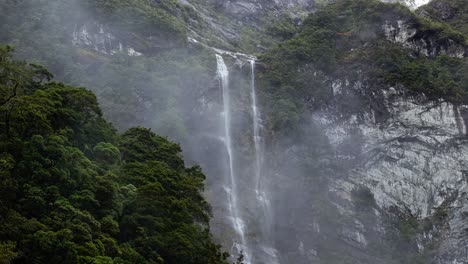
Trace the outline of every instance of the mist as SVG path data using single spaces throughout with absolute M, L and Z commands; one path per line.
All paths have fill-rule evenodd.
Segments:
M 465 163 L 466 105 L 448 98 L 433 99 L 430 92 L 421 93 L 408 82 L 383 82 L 397 74 L 383 77 L 372 59 L 364 60 L 368 54 L 381 54 L 398 49 L 409 49 L 407 61 L 424 56 L 443 56 L 466 59 L 466 45 L 458 43 L 456 37 L 436 47 L 439 39 L 423 27 L 417 15 L 402 5 L 386 5 L 372 1 L 377 7 L 368 20 L 349 14 L 362 7 L 342 11 L 332 3 L 353 1 L 331 1 L 329 13 L 335 15 L 331 29 L 321 23 L 328 13 L 319 13 L 326 1 L 154 1 L 0 0 L 0 43 L 14 46 L 16 58 L 47 66 L 60 82 L 88 88 L 95 93 L 106 118 L 122 132 L 134 126 L 146 127 L 180 144 L 188 166 L 199 164 L 206 176 L 204 195 L 212 206 L 211 233 L 231 256 L 230 263 L 242 255 L 244 264 L 369 263 L 468 263 L 468 258 L 448 244 L 466 242 L 466 235 L 453 233 L 449 223 L 455 223 L 463 228 L 468 226 L 462 215 L 466 202 L 453 213 L 435 221 L 436 213 L 462 201 L 466 183 L 461 180 L 467 169 Z M 414 9 L 429 1 L 411 1 L 407 5 Z M 382 58 L 378 66 L 390 64 Z M 458 179 L 464 187 L 455 188 Z M 447 234 L 450 240 L 437 239 Z M 385 47 L 375 52 L 370 48 Z

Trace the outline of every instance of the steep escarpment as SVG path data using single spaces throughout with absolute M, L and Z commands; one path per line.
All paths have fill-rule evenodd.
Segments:
M 185 22 L 183 8 L 172 1 L 163 1 L 156 3 L 145 1 L 134 2 L 124 1 L 79 1 L 47 1 L 47 3 L 33 1 L 5 2 L 5 14 L 2 18 L 1 36 L 2 42 L 17 46 L 15 56 L 22 59 L 29 59 L 50 69 L 59 80 L 78 86 L 90 87 L 96 93 L 105 114 L 119 129 L 125 130 L 132 126 L 143 125 L 162 128 L 159 132 L 169 135 L 161 130 L 171 130 L 172 138 L 183 138 L 187 130 L 178 120 L 182 120 L 181 112 L 176 110 L 176 105 L 184 105 L 191 109 L 194 102 L 189 100 L 181 104 L 183 98 L 192 98 L 191 94 L 201 94 L 204 87 L 210 86 L 213 78 L 214 62 L 210 59 L 213 53 L 187 42 L 187 26 Z M 158 117 L 154 119 L 154 113 L 158 113 Z
M 62 82 L 93 89 L 107 119 L 122 131 L 142 124 L 181 143 L 187 163 L 200 163 L 207 176 L 205 195 L 212 205 L 214 217 L 210 229 L 218 242 L 234 255 L 243 252 L 252 263 L 380 263 L 468 263 L 465 249 L 467 233 L 467 163 L 468 78 L 467 47 L 463 1 L 435 1 L 413 12 L 421 1 L 350 1 L 251 0 L 213 1 L 190 0 L 33 1 L 24 0 L 1 2 L 0 41 L 16 45 L 16 56 L 46 65 Z M 41 101 L 16 115 L 19 119 L 34 113 L 33 127 L 18 127 L 19 134 L 29 135 L 26 130 L 43 131 L 42 106 L 52 107 L 54 126 L 43 138 L 24 139 L 31 148 L 47 147 L 43 154 L 51 156 L 49 145 L 65 145 L 86 157 L 92 174 L 118 184 L 114 202 L 129 201 L 109 218 L 97 192 L 99 186 L 87 180 L 88 187 L 63 196 L 78 212 L 89 211 L 101 226 L 91 219 L 92 236 L 68 238 L 66 228 L 84 232 L 79 226 L 59 225 L 39 230 L 47 233 L 39 241 L 64 241 L 88 260 L 128 257 L 127 263 L 140 256 L 156 262 L 190 263 L 189 259 L 215 263 L 224 257 L 210 240 L 206 224 L 209 210 L 199 194 L 203 178 L 197 168 L 183 168 L 178 147 L 144 129 L 131 129 L 122 136 L 103 128 L 111 137 L 81 144 L 74 138 L 101 137 L 101 132 L 87 129 L 104 126 L 101 122 L 63 128 L 61 116 L 70 113 L 68 107 L 57 109 L 42 100 L 66 104 L 59 98 L 81 90 L 86 98 L 92 95 L 80 89 L 47 83 L 24 102 Z M 13 210 L 27 215 L 28 209 L 49 201 L 49 190 L 24 185 L 18 190 L 23 200 Z M 2 248 L 15 255 L 14 236 Z M 69 173 L 56 173 L 54 165 L 47 160 L 41 166 L 54 171 L 52 177 Z M 35 164 L 25 149 L 16 158 Z M 23 252 L 31 246 L 29 238 L 16 244 Z M 127 183 L 136 186 L 142 195 L 137 199 Z M 118 238 L 106 240 L 115 233 L 115 221 L 121 228 Z M 39 222 L 49 225 L 50 221 L 41 210 Z M 112 163 L 117 152 L 124 153 L 121 163 Z M 203 222 L 201 231 L 190 224 L 193 219 Z M 161 146 L 170 153 L 149 150 Z M 71 119 L 80 120 L 81 114 L 73 112 Z M 92 116 L 104 122 L 97 109 Z M 189 224 L 180 226 L 171 217 Z M 193 176 L 193 182 L 184 181 L 187 175 Z M 183 199 L 188 193 L 195 203 Z M 150 223 L 152 228 L 140 228 L 144 223 Z M 55 215 L 57 207 L 46 208 Z M 257 57 L 240 53 L 259 53 Z M 87 248 L 79 248 L 85 240 Z
M 466 77 L 462 69 L 466 66 L 465 54 L 467 37 L 447 26 L 418 17 L 401 5 L 395 4 L 390 5 L 374 1 L 367 3 L 359 1 L 341 1 L 323 9 L 306 20 L 301 31 L 297 36 L 273 49 L 260 58 L 266 67 L 264 76 L 266 93 L 271 97 L 291 106 L 289 112 L 293 111 L 291 116 L 306 108 L 316 110 L 329 106 L 333 97 L 338 93 L 347 93 L 343 86 L 358 86 L 367 85 L 376 89 L 363 89 L 362 93 L 377 95 L 382 86 L 395 86 L 402 85 L 415 94 L 423 94 L 435 99 L 445 99 L 452 102 L 460 103 L 467 99 L 465 89 Z M 334 107 L 342 107 L 340 113 L 351 113 L 355 110 L 359 111 L 359 101 L 364 99 L 349 93 L 350 99 L 345 102 L 336 101 Z M 277 118 L 272 112 L 270 124 L 272 128 L 285 126 L 275 124 L 292 122 L 286 114 Z M 385 115 L 385 111 L 377 109 L 384 101 L 384 97 L 375 96 L 378 100 L 367 101 L 371 108 L 376 108 L 378 117 Z
M 376 1 L 339 1 L 318 11 L 307 19 L 298 35 L 261 57 L 264 102 L 273 104 L 266 109 L 272 138 L 271 150 L 276 182 L 284 182 L 290 191 L 300 188 L 313 190 L 314 195 L 301 197 L 295 210 L 279 203 L 280 210 L 288 210 L 290 217 L 279 218 L 278 228 L 287 234 L 289 226 L 309 232 L 298 237 L 296 245 L 283 246 L 291 262 L 305 261 L 339 263 L 339 259 L 355 263 L 466 263 L 466 193 L 467 183 L 465 174 L 467 102 L 466 91 L 466 36 L 447 25 L 421 18 L 400 5 L 380 3 Z M 296 218 L 294 212 L 308 210 L 312 210 Z M 282 156 L 285 143 L 288 157 Z M 308 178 L 310 182 L 301 181 L 301 177 Z M 331 252 L 326 244 L 335 246 Z M 295 170 L 282 168 L 292 166 Z
M 211 2 L 187 1 L 179 2 L 171 0 L 157 1 L 82 1 L 69 0 L 44 2 L 30 1 L 8 1 L 1 4 L 4 12 L 0 29 L 0 40 L 17 47 L 16 56 L 22 59 L 30 59 L 50 69 L 58 79 L 74 85 L 88 87 L 95 91 L 108 118 L 121 129 L 141 124 L 161 127 L 161 133 L 175 129 L 175 139 L 182 140 L 187 130 L 183 123 L 184 115 L 178 106 L 188 104 L 190 108 L 196 106 L 185 101 L 196 93 L 198 98 L 187 101 L 196 102 L 212 85 L 214 68 L 213 51 L 209 46 L 233 50 L 256 51 L 266 50 L 275 43 L 292 37 L 308 11 L 312 11 L 326 2 L 314 3 L 310 1 L 262 1 L 258 2 L 226 1 Z M 398 24 L 389 25 L 390 35 L 395 36 L 399 35 Z M 256 7 L 236 12 L 230 5 L 244 5 Z M 170 99 L 162 103 L 154 95 L 162 95 Z M 427 46 L 422 52 L 433 52 L 429 38 Z M 160 114 L 155 120 L 152 114 L 156 112 Z M 148 88 L 148 84 L 156 89 Z
M 133 48 L 140 52 L 151 53 L 151 51 L 166 48 L 181 47 L 186 40 L 186 27 L 184 19 L 185 11 L 173 1 L 167 0 L 151 2 L 143 1 L 135 1 L 131 3 L 127 1 L 50 1 L 46 2 L 24 1 L 7 1 L 1 5 L 5 14 L 2 18 L 2 41 L 21 46 L 24 40 L 29 40 L 27 46 L 34 46 L 39 49 L 37 52 L 43 52 L 43 57 L 51 55 L 40 45 L 49 42 L 53 47 L 61 45 L 64 50 L 73 36 L 74 44 L 81 44 L 89 47 L 93 50 L 104 52 L 118 51 L 123 48 Z

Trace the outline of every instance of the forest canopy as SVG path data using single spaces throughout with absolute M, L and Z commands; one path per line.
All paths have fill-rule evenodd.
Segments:
M 201 194 L 205 177 L 198 166 L 186 167 L 180 153 L 179 145 L 153 133 L 148 129 L 139 127 L 130 129 L 121 135 L 103 117 L 94 94 L 84 88 L 74 87 L 52 81 L 53 77 L 44 67 L 12 59 L 12 47 L 0 46 L 0 259 L 0 263 L 192 263 L 208 264 L 225 263 L 227 256 L 212 240 L 209 230 L 210 207 Z

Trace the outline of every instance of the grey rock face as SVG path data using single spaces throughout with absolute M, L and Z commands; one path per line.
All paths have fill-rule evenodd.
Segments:
M 357 259 L 366 259 L 359 263 L 385 263 L 377 259 L 367 259 L 371 239 L 381 239 L 386 235 L 381 213 L 391 207 L 407 212 L 421 220 L 430 219 L 442 209 L 447 212 L 440 223 L 434 224 L 431 229 L 420 233 L 415 249 L 422 253 L 432 246 L 436 252 L 432 263 L 442 264 L 451 263 L 468 264 L 468 141 L 467 135 L 468 106 L 456 105 L 442 101 L 433 102 L 422 96 L 415 97 L 402 87 L 383 88 L 370 94 L 364 78 L 353 81 L 343 78 L 333 79 L 331 87 L 336 100 L 348 100 L 348 94 L 364 97 L 368 101 L 378 102 L 378 105 L 364 106 L 359 113 L 336 115 L 344 109 L 330 108 L 314 115 L 313 119 L 322 129 L 336 153 L 335 159 L 352 164 L 347 177 L 331 179 L 328 191 L 339 213 L 351 220 L 340 226 L 336 240 L 328 239 L 329 230 L 318 222 L 313 212 L 302 212 L 311 208 L 307 201 L 317 199 L 307 192 L 314 192 L 304 187 L 297 189 L 304 179 L 292 179 L 288 174 L 287 191 L 295 196 L 286 201 L 274 201 L 289 210 L 277 212 L 276 221 L 280 223 L 279 237 L 295 237 L 290 241 L 278 243 L 291 263 L 327 263 L 320 260 L 321 254 L 319 241 L 330 247 L 335 246 L 344 248 Z M 221 13 L 229 17 L 229 23 L 223 24 L 221 18 L 215 15 L 213 10 L 189 1 L 183 2 L 193 7 L 202 19 L 202 23 L 212 30 L 209 34 L 216 36 L 218 43 L 238 41 L 240 24 L 247 23 L 252 26 L 262 26 L 257 19 L 270 12 L 290 11 L 295 9 L 312 10 L 314 2 L 305 0 L 233 0 L 221 2 Z M 408 21 L 396 20 L 380 26 L 387 40 L 398 43 L 420 55 L 433 56 L 444 54 L 455 57 L 466 57 L 466 48 L 453 42 L 442 46 L 436 44 L 432 36 L 420 36 L 415 28 Z M 97 23 L 87 23 L 76 27 L 73 33 L 73 44 L 108 54 L 122 51 L 134 55 L 139 55 L 134 44 L 114 35 L 111 29 Z M 353 202 L 352 191 L 363 186 L 372 192 L 379 209 L 371 212 L 374 222 L 366 223 L 355 217 L 355 209 L 351 206 Z M 194 42 L 199 41 L 208 42 L 194 26 L 190 32 Z M 285 155 L 295 157 L 302 155 L 298 146 L 292 146 Z M 349 151 L 349 141 L 358 146 Z M 226 212 L 219 210 L 214 213 L 220 215 Z M 218 230 L 214 230 L 223 235 L 226 230 Z
M 468 263 L 466 254 L 468 223 L 467 203 L 468 183 L 468 139 L 466 135 L 466 125 L 468 106 L 456 105 L 442 101 L 432 102 L 423 96 L 413 97 L 400 87 L 381 90 L 378 94 L 383 96 L 384 108 L 388 114 L 384 120 L 376 121 L 374 108 L 365 109 L 360 113 L 337 121 L 334 111 L 317 114 L 313 117 L 325 130 L 327 136 L 335 149 L 339 150 L 358 133 L 362 141 L 361 149 L 351 158 L 360 161 L 351 170 L 349 178 L 335 181 L 329 191 L 338 194 L 343 201 L 352 201 L 351 193 L 356 187 L 365 186 L 371 190 L 379 207 L 384 211 L 391 207 L 398 208 L 402 211 L 407 210 L 419 219 L 430 219 L 442 209 L 448 213 L 432 234 L 423 233 L 417 246 L 421 253 L 430 244 L 437 248 L 437 253 L 433 263 Z M 335 80 L 334 90 L 337 97 L 344 91 L 354 90 L 357 94 L 365 94 L 366 86 L 353 84 L 345 80 Z M 360 227 L 344 231 L 344 238 L 362 247 L 366 246 L 366 237 L 359 231 Z M 337 152 L 338 157 L 350 154 Z M 431 239 L 434 232 L 439 239 Z
M 222 2 L 222 6 L 224 7 L 226 13 L 248 15 L 257 14 L 260 12 L 264 12 L 270 10 L 285 11 L 289 9 L 299 9 L 301 8 L 306 9 L 312 6 L 316 2 L 313 0 L 275 0 L 271 1 L 267 0 L 231 0 Z
M 253 2 L 245 1 L 229 1 L 224 4 L 224 6 L 226 13 L 235 14 L 252 15 L 258 13 L 263 8 L 261 4 Z
M 198 41 L 211 46 L 232 50 L 236 50 L 243 40 L 242 35 L 244 30 L 261 33 L 280 16 L 285 13 L 289 14 L 291 17 L 301 19 L 314 10 L 316 0 L 216 0 L 212 1 L 192 0 L 179 0 L 180 3 L 193 9 L 200 19 L 189 22 L 189 36 Z
M 466 46 L 457 43 L 453 40 L 448 40 L 448 42 L 443 44 L 436 42 L 438 42 L 434 35 L 417 30 L 410 22 L 402 20 L 398 20 L 393 22 L 387 22 L 383 27 L 387 40 L 401 44 L 405 47 L 411 49 L 417 53 L 427 56 L 446 55 L 453 57 L 462 58 L 466 55 Z
M 109 28 L 102 24 L 95 22 L 90 23 L 86 23 L 81 25 L 80 26 L 76 25 L 72 35 L 72 45 L 79 46 L 102 53 L 111 55 L 115 54 L 119 52 L 124 52 L 131 56 L 140 56 L 143 54 L 134 50 L 135 49 L 116 37 Z
M 377 88 L 372 86 L 358 69 L 355 73 L 348 72 L 339 77 L 328 77 L 334 99 L 326 108 L 313 114 L 312 121 L 324 132 L 333 151 L 331 164 L 338 164 L 344 168 L 340 173 L 330 172 L 327 196 L 344 220 L 337 225 L 341 227 L 339 238 L 333 244 L 357 263 L 396 263 L 383 259 L 378 253 L 373 260 L 370 253 L 373 241 L 386 241 L 389 232 L 387 215 L 410 217 L 418 222 L 415 237 L 406 250 L 425 257 L 424 263 L 442 264 L 453 263 L 468 264 L 468 215 L 467 210 L 468 194 L 468 105 L 459 105 L 440 100 L 430 100 L 424 95 L 416 95 L 402 86 Z M 382 24 L 383 35 L 388 40 L 409 49 L 416 55 L 433 57 L 441 54 L 461 58 L 466 57 L 466 47 L 453 41 L 441 44 L 436 42 L 432 36 L 423 34 L 409 22 L 400 19 Z M 356 205 L 355 190 L 368 188 L 377 206 L 366 213 L 364 220 Z M 310 229 L 310 236 L 322 241 L 316 244 L 312 242 L 303 243 L 303 251 L 319 248 L 329 238 L 320 238 L 320 233 Z M 354 99 L 361 107 L 351 110 L 340 106 L 340 102 L 348 102 Z
M 442 1 L 434 1 L 430 3 L 430 7 L 431 7 L 436 10 L 437 10 L 437 19 L 439 19 L 443 21 L 449 21 L 454 18 L 459 11 L 453 6 L 448 2 Z M 431 16 L 424 7 L 422 10 L 418 10 L 419 14 L 426 17 L 431 18 Z

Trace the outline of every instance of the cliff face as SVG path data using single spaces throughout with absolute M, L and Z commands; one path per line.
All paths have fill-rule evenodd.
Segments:
M 432 0 L 429 4 L 424 6 L 417 10 L 418 13 L 428 18 L 433 20 L 442 22 L 447 23 L 455 29 L 460 31 L 464 33 L 468 33 L 468 28 L 466 25 L 466 15 L 468 8 L 465 1 L 461 0 L 448 1 L 442 0 Z
M 340 257 L 354 263 L 468 263 L 466 246 L 468 242 L 468 142 L 466 126 L 468 119 L 468 105 L 450 103 L 443 100 L 429 100 L 425 95 L 416 95 L 403 86 L 386 88 L 376 91 L 374 87 L 368 87 L 364 76 L 361 80 L 333 79 L 330 87 L 337 102 L 359 97 L 364 101 L 374 101 L 374 105 L 363 105 L 357 112 L 350 114 L 333 106 L 313 113 L 311 117 L 314 129 L 322 136 L 308 135 L 310 141 L 326 141 L 331 145 L 323 146 L 315 144 L 312 150 L 302 143 L 289 145 L 286 152 L 282 152 L 271 158 L 279 163 L 272 174 L 277 185 L 276 197 L 278 233 L 277 244 L 285 263 L 336 263 Z M 302 172 L 292 172 L 290 167 L 309 163 L 310 154 L 317 164 Z M 286 237 L 295 242 L 285 244 L 280 241 Z M 321 153 L 316 148 L 330 149 L 328 153 Z M 281 197 L 290 197 L 283 202 Z M 334 251 L 335 256 L 329 254 Z
M 392 42 L 401 44 L 403 47 L 411 49 L 418 55 L 428 56 L 445 55 L 453 57 L 462 58 L 466 56 L 466 46 L 461 43 L 456 43 L 452 38 L 443 43 L 437 43 L 439 42 L 434 33 L 429 30 L 420 30 L 412 25 L 412 21 L 398 20 L 390 22 L 388 20 L 382 27 L 384 30 L 386 39 Z
M 274 181 L 281 185 L 271 188 L 284 188 L 277 197 L 278 210 L 290 216 L 277 215 L 279 238 L 295 232 L 295 243 L 288 245 L 278 242 L 287 263 L 379 263 L 468 263 L 466 246 L 468 242 L 467 167 L 468 144 L 467 135 L 468 107 L 464 101 L 455 101 L 441 94 L 434 96 L 430 83 L 421 87 L 413 82 L 419 74 L 425 74 L 426 70 L 412 75 L 420 62 L 432 63 L 443 58 L 466 63 L 466 43 L 458 38 L 458 32 L 443 38 L 439 29 L 425 27 L 414 15 L 378 5 L 372 7 L 356 4 L 360 13 L 384 12 L 371 24 L 358 20 L 365 16 L 360 14 L 349 28 L 344 18 L 336 28 L 321 25 L 321 13 L 313 20 L 305 22 L 308 27 L 292 41 L 274 52 L 280 62 L 264 57 L 269 66 L 265 71 L 275 89 L 267 90 L 269 96 L 292 97 L 291 102 L 297 105 L 306 105 L 308 110 L 300 110 L 301 120 L 296 126 L 301 133 L 282 131 L 290 138 L 285 151 L 279 151 L 272 157 Z M 379 61 L 394 56 L 394 48 L 402 50 L 415 67 L 406 67 L 399 63 L 400 59 Z M 303 41 L 319 43 L 298 51 L 311 57 L 298 59 L 292 48 Z M 356 7 L 350 3 L 342 14 L 339 6 L 326 12 L 345 17 Z M 307 188 L 314 193 L 294 199 L 286 193 L 305 193 Z M 269 76 L 268 72 L 282 72 L 286 68 L 296 69 L 281 76 Z M 321 42 L 314 34 L 321 32 L 332 31 L 323 37 L 332 40 Z M 291 122 L 292 113 L 286 118 L 278 117 L 272 124 Z M 336 52 L 331 59 L 325 56 L 329 44 Z M 324 59 L 336 66 L 331 70 L 323 65 Z M 382 54 L 365 58 L 383 46 Z M 302 98 L 296 97 L 292 91 L 300 89 Z M 273 110 L 281 107 L 282 101 L 276 101 Z M 297 208 L 287 208 L 291 199 Z M 287 202 L 282 202 L 279 197 L 290 197 Z M 392 68 L 389 74 L 385 73 L 386 66 Z M 313 53 L 315 49 L 321 50 L 318 56 Z M 301 164 L 308 164 L 304 170 L 300 168 Z M 399 76 L 392 82 L 393 74 Z M 410 73 L 412 80 L 405 78 Z
M 245 0 L 236 0 L 232 1 L 221 1 L 221 6 L 226 14 L 236 15 L 240 17 L 253 16 L 253 15 L 264 14 L 268 11 L 284 12 L 290 10 L 295 10 L 308 9 L 314 6 L 315 1 L 311 0 L 285 0 L 267 1 Z
M 366 101 L 380 102 L 379 106 L 372 106 L 355 115 L 336 121 L 336 114 L 322 112 L 314 117 L 324 128 L 332 146 L 337 150 L 338 159 L 354 160 L 355 164 L 349 168 L 348 178 L 331 183 L 330 193 L 338 194 L 341 201 L 350 204 L 353 190 L 364 187 L 371 191 L 379 209 L 375 213 L 383 231 L 386 221 L 380 218 L 378 211 L 385 212 L 396 209 L 403 214 L 402 219 L 415 218 L 420 223 L 414 227 L 413 249 L 423 255 L 429 255 L 430 263 L 468 263 L 466 246 L 468 242 L 467 194 L 468 180 L 466 172 L 468 155 L 466 122 L 468 121 L 468 105 L 450 103 L 443 100 L 429 100 L 425 95 L 415 95 L 403 87 L 391 87 L 369 94 L 364 80 L 352 83 L 344 79 L 335 79 L 332 85 L 336 100 L 346 100 L 350 93 L 369 96 Z M 441 53 L 457 57 L 464 57 L 463 48 L 455 45 L 441 48 Z M 358 239 L 354 239 L 355 244 L 364 247 L 369 227 L 353 231 Z M 413 41 L 404 41 L 400 43 L 419 52 L 426 49 L 425 55 L 431 55 L 437 52 L 428 52 L 425 44 L 417 44 Z M 351 154 L 343 150 L 348 143 L 359 137 L 359 151 Z M 355 212 L 344 210 L 345 214 L 355 214 Z M 386 113 L 377 117 L 375 113 Z
M 450 103 L 442 99 L 431 100 L 423 94 L 416 94 L 399 85 L 368 93 L 372 88 L 368 86 L 364 76 L 360 80 L 351 82 L 347 79 L 333 79 L 331 85 L 335 101 L 345 100 L 352 94 L 357 97 L 365 96 L 367 101 L 379 102 L 335 123 L 336 118 L 323 113 L 317 115 L 318 121 L 323 125 L 332 145 L 336 147 L 348 141 L 350 135 L 357 134 L 363 139 L 359 156 L 366 160 L 359 165 L 360 169 L 353 173 L 353 177 L 374 179 L 374 190 L 379 191 L 375 198 L 379 205 L 386 207 L 401 204 L 413 213 L 424 218 L 431 214 L 433 209 L 445 204 L 448 199 L 455 199 L 453 193 L 463 194 L 466 187 L 464 162 L 465 156 L 464 144 L 467 132 L 468 110 L 467 105 Z M 421 38 L 416 40 L 414 36 L 421 33 L 416 29 L 405 26 L 405 22 L 398 20 L 396 29 L 390 23 L 383 25 L 388 40 L 401 45 L 424 56 L 448 55 L 448 56 L 464 58 L 466 46 L 449 41 L 447 46 L 432 45 L 432 50 L 428 48 L 427 42 L 437 42 Z M 395 177 L 399 178 L 396 182 L 390 183 Z M 386 192 L 385 198 L 379 195 Z
M 242 43 L 250 40 L 258 46 L 249 48 L 250 53 L 268 47 L 262 47 L 261 38 L 265 38 L 265 29 L 272 25 L 284 15 L 290 16 L 295 24 L 299 24 L 310 13 L 324 5 L 328 1 L 298 0 L 277 0 L 273 1 L 253 0 L 213 1 L 181 0 L 176 7 L 170 14 L 175 21 L 179 21 L 187 28 L 186 35 L 190 42 L 200 42 L 210 46 L 234 50 L 242 49 Z M 89 16 L 75 19 L 74 28 L 68 28 L 68 33 L 72 35 L 74 44 L 96 51 L 108 54 L 114 54 L 120 51 L 125 51 L 131 55 L 150 54 L 165 49 L 180 47 L 183 43 L 168 39 L 160 34 L 158 30 L 146 34 L 122 28 L 104 18 L 92 19 Z M 408 39 L 413 37 L 414 31 L 408 31 L 408 24 L 400 20 L 396 25 L 387 25 L 388 37 L 406 43 Z M 437 52 L 432 50 L 434 45 L 428 36 L 424 41 L 425 48 L 420 52 Z M 413 8 L 420 6 L 423 2 L 410 1 L 383 1 L 387 2 L 399 2 Z M 258 39 L 249 39 L 252 37 L 244 35 L 246 31 L 256 32 Z
M 467 134 L 468 106 L 459 89 L 464 90 L 462 65 L 466 63 L 467 47 L 460 33 L 435 24 L 424 24 L 405 8 L 366 10 L 368 2 L 382 9 L 377 1 L 357 1 L 363 4 L 336 15 L 332 12 L 304 22 L 305 15 L 323 9 L 327 1 L 297 0 L 238 0 L 224 1 L 180 0 L 167 15 L 184 26 L 177 41 L 166 38 L 159 27 L 138 31 L 100 16 L 79 17 L 55 28 L 61 34 L 40 31 L 49 38 L 33 35 L 34 43 L 53 43 L 49 52 L 62 51 L 68 68 L 60 77 L 86 85 L 96 91 L 106 113 L 118 126 L 145 125 L 182 142 L 188 160 L 199 162 L 207 173 L 208 189 L 206 194 L 214 208 L 213 231 L 228 251 L 231 247 L 234 234 L 230 229 L 225 202 L 228 190 L 219 183 L 224 171 L 226 150 L 221 139 L 222 97 L 215 74 L 215 52 L 211 47 L 243 52 L 268 51 L 277 62 L 260 57 L 258 64 L 258 84 L 260 107 L 266 144 L 265 187 L 270 197 L 273 248 L 255 249 L 278 257 L 282 263 L 362 263 L 397 264 L 408 263 L 467 264 L 468 260 L 468 142 Z M 233 148 L 238 163 L 239 189 L 252 190 L 252 153 L 249 84 L 251 73 L 246 60 L 252 57 L 224 54 L 230 73 L 230 85 L 233 101 L 233 136 L 237 143 Z M 428 17 L 440 16 L 439 22 L 457 26 L 463 20 L 453 2 L 436 1 L 416 11 Z M 262 224 L 255 194 L 239 198 L 245 220 L 247 237 L 255 242 Z M 306 27 L 292 40 L 269 52 L 270 47 L 280 39 L 268 39 L 267 29 L 285 14 L 294 29 L 286 34 L 290 39 L 298 27 Z M 402 1 L 413 9 L 426 1 Z M 29 42 L 14 34 L 13 42 L 25 45 Z M 424 82 L 425 77 L 432 77 L 434 83 Z M 266 75 L 273 76 L 271 83 L 264 80 Z M 382 73 L 383 64 L 392 71 Z M 358 15 L 347 19 L 355 10 Z M 379 56 L 365 57 L 375 52 Z M 397 61 L 386 60 L 397 56 Z
M 378 212 L 388 212 L 391 208 L 396 209 L 406 217 L 415 217 L 421 224 L 415 228 L 416 238 L 413 245 L 417 252 L 434 254 L 430 263 L 467 263 L 466 252 L 468 223 L 467 216 L 467 158 L 468 153 L 466 133 L 467 106 L 448 103 L 441 100 L 436 102 L 427 100 L 424 96 L 410 96 L 403 88 L 397 89 L 391 88 L 382 90 L 378 96 L 384 97 L 382 108 L 387 112 L 386 117 L 376 121 L 374 109 L 365 110 L 358 115 L 353 115 L 346 119 L 337 121 L 334 114 L 323 112 L 314 116 L 318 123 L 324 127 L 325 133 L 336 152 L 336 158 L 340 160 L 353 160 L 355 165 L 348 167 L 347 178 L 335 180 L 331 183 L 329 193 L 339 195 L 338 203 L 342 206 L 344 215 L 355 215 L 355 211 L 348 205 L 353 203 L 352 194 L 354 190 L 365 187 L 371 191 L 378 208 L 375 212 L 375 217 L 381 221 L 380 227 L 383 231 L 385 224 Z M 367 232 L 372 231 L 376 226 L 365 226 L 351 231 L 352 237 L 351 242 L 358 247 L 367 248 Z M 347 80 L 335 80 L 336 97 L 340 98 L 343 90 L 362 94 L 366 86 L 353 83 L 345 84 Z M 359 138 L 359 151 L 350 154 L 346 149 L 346 145 L 355 138 Z M 383 98 L 372 98 L 372 100 L 380 100 Z
M 350 93 L 358 96 L 367 95 L 367 100 L 380 103 L 342 120 L 338 120 L 332 115 L 323 112 L 313 117 L 325 128 L 325 133 L 336 150 L 339 158 L 356 160 L 356 164 L 350 167 L 349 178 L 333 183 L 330 192 L 339 194 L 340 198 L 348 202 L 352 200 L 351 195 L 352 191 L 363 186 L 371 191 L 378 207 L 384 212 L 394 207 L 408 216 L 415 217 L 420 223 L 415 229 L 415 237 L 414 242 L 419 253 L 431 255 L 429 263 L 468 263 L 467 249 L 468 241 L 468 216 L 467 137 L 468 106 L 463 104 L 453 104 L 442 99 L 430 101 L 424 94 L 416 95 L 408 91 L 404 86 L 391 87 L 368 93 L 371 88 L 366 86 L 366 81 L 349 82 L 345 79 L 334 79 L 332 83 L 335 100 L 346 100 Z M 441 45 L 436 45 L 437 41 L 403 21 L 399 20 L 383 25 L 387 40 L 398 43 L 422 56 L 431 56 L 446 55 L 459 58 L 466 58 L 466 46 L 449 41 Z M 360 140 L 359 151 L 351 155 L 340 150 L 357 136 Z M 359 236 L 357 243 L 364 247 L 365 235 Z M 375 113 L 385 113 L 377 118 Z
M 330 96 L 326 105 L 310 112 L 309 121 L 313 125 L 304 129 L 304 135 L 290 134 L 274 139 L 268 156 L 271 166 L 268 171 L 275 230 L 274 244 L 282 263 L 358 263 L 468 263 L 467 249 L 468 239 L 468 143 L 467 137 L 468 105 L 457 103 L 416 92 L 400 83 L 390 85 L 378 83 L 368 77 L 364 68 L 343 69 L 338 73 L 326 74 L 309 64 L 297 70 L 305 76 L 315 77 L 328 85 L 322 89 Z M 261 18 L 287 13 L 313 11 L 318 5 L 310 1 L 219 1 L 204 5 L 197 1 L 184 1 L 180 3 L 194 9 L 200 19 L 188 22 L 188 38 L 193 45 L 219 46 L 232 49 L 241 41 L 240 25 L 262 29 L 265 25 Z M 437 58 L 442 55 L 459 59 L 466 58 L 467 47 L 456 36 L 441 39 L 436 30 L 427 29 L 407 15 L 384 14 L 383 20 L 359 32 L 357 37 L 366 39 L 359 44 L 366 48 L 376 41 L 391 43 L 415 57 Z M 141 54 L 137 43 L 119 41 L 107 28 L 95 23 L 91 26 L 84 25 L 73 34 L 75 44 L 109 54 L 122 49 L 135 57 Z M 225 206 L 218 198 L 225 196 L 225 190 L 218 186 L 215 179 L 209 179 L 212 188 L 208 193 L 215 209 L 214 231 L 218 233 L 217 237 L 229 248 L 230 240 L 219 234 L 234 234 L 226 231 Z M 207 167 L 209 177 L 222 171 L 212 162 L 222 156 L 221 144 L 208 137 L 204 128 L 198 128 L 198 143 L 203 142 L 205 153 L 216 153 L 220 155 L 193 158 Z M 200 110 L 205 128 L 213 128 L 208 120 L 218 118 L 212 106 L 217 103 L 219 95 L 213 95 L 214 85 L 203 88 L 191 100 L 198 101 Z M 241 102 L 236 102 L 240 120 L 236 134 L 241 142 L 249 114 Z M 234 60 L 228 67 L 242 69 L 243 62 Z M 256 197 L 244 197 L 244 207 L 248 208 Z M 246 171 L 240 184 L 244 188 L 249 188 Z M 247 223 L 254 221 L 255 212 L 246 212 Z M 320 100 L 303 95 L 307 102 L 312 105 Z M 200 153 L 193 147 L 191 155 L 196 156 Z M 249 153 L 248 148 L 242 148 L 238 153 Z M 414 9 L 420 3 L 408 2 Z M 249 234 L 254 237 L 256 230 L 249 230 Z M 345 46 L 341 38 L 336 44 Z
M 131 56 L 139 56 L 143 54 L 136 51 L 133 47 L 129 46 L 129 43 L 122 42 L 124 38 L 119 38 L 112 33 L 110 29 L 102 24 L 97 23 L 95 20 L 91 22 L 86 22 L 82 24 L 76 25 L 72 35 L 72 44 L 75 46 L 80 47 L 94 51 L 100 53 L 110 55 L 114 55 L 118 53 L 122 52 L 126 53 Z M 141 47 L 137 50 L 143 50 Z

